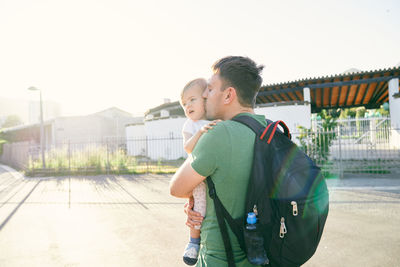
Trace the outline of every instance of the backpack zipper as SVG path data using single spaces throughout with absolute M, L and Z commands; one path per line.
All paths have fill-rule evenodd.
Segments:
M 256 205 L 255 205 L 254 204 L 253 211 L 257 217 L 258 214 L 257 207 Z
M 296 201 L 292 201 L 291 203 L 293 212 L 293 216 L 297 216 L 298 214 L 298 210 L 297 203 Z
M 281 221 L 280 232 L 279 234 L 280 238 L 284 238 L 284 236 L 287 232 L 286 226 L 285 225 L 285 221 L 284 217 L 281 217 Z

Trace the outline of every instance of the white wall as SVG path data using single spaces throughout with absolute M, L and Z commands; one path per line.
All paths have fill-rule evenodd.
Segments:
M 145 156 L 146 154 L 146 136 L 145 125 L 143 124 L 139 124 L 137 125 L 131 125 L 126 127 L 125 129 L 126 133 L 127 145 L 127 154 L 133 156 L 140 156 L 138 155 Z
M 295 133 L 298 132 L 297 126 L 302 126 L 307 128 L 311 128 L 311 106 L 308 104 L 301 104 L 297 105 L 285 105 L 275 106 L 259 107 L 255 108 L 255 113 L 258 114 L 265 115 L 266 118 L 272 120 L 272 121 L 281 120 L 288 126 L 291 133 Z
M 57 143 L 60 142 L 65 142 L 69 140 L 72 143 L 76 143 L 89 142 L 101 140 L 102 137 L 109 135 L 107 132 L 103 134 L 102 129 L 105 128 L 109 129 L 110 128 L 107 124 L 104 118 L 100 117 L 92 116 L 76 116 L 74 117 L 59 117 L 54 120 L 53 131 L 54 129 L 54 138 L 53 142 Z
M 172 160 L 187 156 L 183 148 L 182 129 L 183 125 L 187 118 L 169 118 L 167 119 L 161 119 L 149 121 L 145 121 L 145 132 L 148 137 L 147 147 L 148 151 L 148 156 L 153 159 L 156 160 L 161 158 L 162 159 Z
M 179 118 L 174 118 L 160 119 L 148 121 L 145 122 L 145 130 L 148 137 L 171 137 L 169 136 L 177 137 L 181 137 L 182 135 L 182 129 L 183 125 L 186 120 L 186 118 L 181 117 Z

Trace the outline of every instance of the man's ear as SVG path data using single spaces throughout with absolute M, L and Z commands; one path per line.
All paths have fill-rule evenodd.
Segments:
M 224 104 L 228 104 L 232 103 L 236 98 L 237 100 L 237 94 L 235 88 L 231 87 L 229 87 L 224 90 L 224 97 L 223 102 Z

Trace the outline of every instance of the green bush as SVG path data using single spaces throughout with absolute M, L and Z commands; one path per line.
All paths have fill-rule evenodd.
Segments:
M 113 150 L 107 150 L 107 146 L 100 146 L 92 147 L 88 146 L 82 149 L 69 152 L 67 144 L 65 146 L 56 148 L 46 153 L 45 157 L 46 163 L 46 169 L 53 170 L 57 173 L 53 174 L 54 175 L 68 171 L 77 174 L 90 174 L 94 173 L 98 174 L 105 173 L 141 173 L 145 172 L 168 173 L 174 172 L 177 168 L 176 163 L 170 166 L 168 165 L 160 159 L 156 162 L 152 162 L 148 159 L 140 164 L 139 163 L 137 158 L 133 156 L 127 155 L 125 150 L 120 148 Z M 42 162 L 41 157 L 34 158 L 31 156 L 29 160 L 29 168 L 28 173 L 34 173 L 35 170 L 42 169 Z
M 6 142 L 7 144 L 7 141 L 2 139 L 0 139 L 0 156 L 3 152 L 3 146 Z

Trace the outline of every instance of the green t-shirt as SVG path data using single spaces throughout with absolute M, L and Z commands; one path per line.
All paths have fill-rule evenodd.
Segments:
M 240 123 L 230 120 L 219 123 L 201 137 L 192 153 L 193 160 L 191 165 L 196 172 L 203 176 L 211 176 L 215 186 L 217 194 L 225 207 L 233 218 L 238 218 L 245 215 L 245 203 L 246 193 L 252 165 L 254 141 L 255 135 L 251 129 Z M 200 267 L 207 266 L 212 267 L 227 266 L 226 255 L 214 207 L 213 201 L 209 196 L 207 190 L 207 211 L 201 229 L 201 247 L 198 261 L 196 266 Z M 237 267 L 255 267 L 249 263 L 236 238 L 228 226 L 230 238 L 234 255 L 235 261 Z M 264 116 L 247 113 L 243 113 L 239 116 L 246 115 L 251 116 L 266 125 Z

